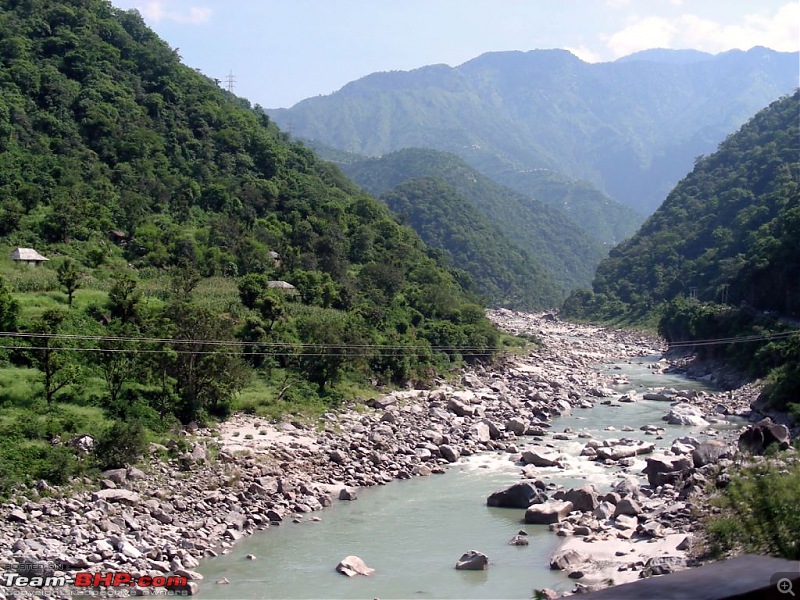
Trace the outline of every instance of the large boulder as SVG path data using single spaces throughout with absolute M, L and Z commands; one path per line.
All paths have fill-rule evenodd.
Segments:
M 654 487 L 666 484 L 672 484 L 684 478 L 693 468 L 693 460 L 687 456 L 678 456 L 656 455 L 646 459 L 646 466 L 642 473 L 647 474 L 649 486 Z
M 557 452 L 542 448 L 533 448 L 522 453 L 522 461 L 526 464 L 531 464 L 537 467 L 551 467 L 556 466 L 561 467 L 564 457 Z
M 573 509 L 572 503 L 567 501 L 552 500 L 547 502 L 530 506 L 526 511 L 524 518 L 525 523 L 530 524 L 546 524 L 557 523 L 563 520 Z
M 513 508 L 527 508 L 533 504 L 546 502 L 548 496 L 532 482 L 521 482 L 513 485 L 507 489 L 498 491 L 490 495 L 487 499 L 487 505 L 492 507 Z
M 447 444 L 439 445 L 439 451 L 442 457 L 450 463 L 454 463 L 458 461 L 460 457 L 460 454 L 457 448 Z
M 478 551 L 470 550 L 461 556 L 456 563 L 455 568 L 458 570 L 486 570 L 488 567 L 488 557 L 484 554 Z
M 491 434 L 489 426 L 484 422 L 479 422 L 474 424 L 470 428 L 470 432 L 471 436 L 475 441 L 483 443 L 487 442 L 491 440 Z
M 567 491 L 560 491 L 553 495 L 555 500 L 565 500 L 573 504 L 573 510 L 584 512 L 589 512 L 594 510 L 598 505 L 598 493 L 593 485 L 585 485 L 579 488 L 574 488 Z
M 520 418 L 515 417 L 508 420 L 505 424 L 506 431 L 510 432 L 518 436 L 524 435 L 528 428 L 528 423 Z
M 336 567 L 336 571 L 349 577 L 353 577 L 358 575 L 367 576 L 371 575 L 375 570 L 368 567 L 362 559 L 356 556 L 350 555 L 341 560 Z
M 703 413 L 701 409 L 695 406 L 684 403 L 673 406 L 667 415 L 662 419 L 671 424 L 679 425 L 683 425 L 695 427 L 704 427 L 709 425 L 709 422 L 703 418 Z
M 134 491 L 123 489 L 106 489 L 97 491 L 92 494 L 93 501 L 103 500 L 107 502 L 125 504 L 133 506 L 138 504 L 140 500 L 140 495 Z
M 699 468 L 709 464 L 716 463 L 727 451 L 725 444 L 714 440 L 700 443 L 699 443 L 691 453 L 693 463 L 695 468 Z
M 571 570 L 578 565 L 585 563 L 590 560 L 590 556 L 573 549 L 566 549 L 568 550 L 558 551 L 552 555 L 550 561 L 550 569 L 555 570 Z
M 790 434 L 788 428 L 784 425 L 777 424 L 773 423 L 771 419 L 765 418 L 747 429 L 740 436 L 738 442 L 738 446 L 741 451 L 747 452 L 753 454 L 763 454 L 766 449 L 773 444 L 777 444 L 779 450 L 784 450 L 788 448 L 790 444 Z
M 476 413 L 476 409 L 469 403 L 454 397 L 448 398 L 447 409 L 452 412 L 461 417 L 470 416 L 474 416 Z

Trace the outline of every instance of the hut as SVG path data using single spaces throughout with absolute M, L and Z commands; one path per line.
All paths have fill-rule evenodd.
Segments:
M 11 253 L 10 258 L 20 264 L 26 264 L 34 267 L 50 260 L 31 248 L 24 248 L 18 247 Z

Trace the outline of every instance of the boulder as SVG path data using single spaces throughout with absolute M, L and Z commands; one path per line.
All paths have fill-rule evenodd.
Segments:
M 559 453 L 542 448 L 536 448 L 524 451 L 522 454 L 522 461 L 526 464 L 531 464 L 537 467 L 545 467 L 562 466 L 563 456 Z
M 717 441 L 709 441 L 698 444 L 691 454 L 693 462 L 695 468 L 699 468 L 709 464 L 716 463 L 722 455 L 726 453 L 726 445 Z
M 456 563 L 455 568 L 458 570 L 486 570 L 488 567 L 488 557 L 484 554 L 478 551 L 470 550 L 461 556 Z
M 524 518 L 525 523 L 530 524 L 546 524 L 557 523 L 563 520 L 573 509 L 572 503 L 567 501 L 552 500 L 547 502 L 530 506 L 526 511 Z
M 121 484 L 125 482 L 128 476 L 127 474 L 127 470 L 123 468 L 118 469 L 113 469 L 105 471 L 101 474 L 102 478 L 109 480 L 117 484 Z
M 579 488 L 574 488 L 567 491 L 562 491 L 558 492 L 554 495 L 554 499 L 567 501 L 572 503 L 574 510 L 584 512 L 593 511 L 598 505 L 598 491 L 591 485 L 585 485 Z
M 594 517 L 599 520 L 606 520 L 612 517 L 616 509 L 615 505 L 607 501 L 603 501 L 594 509 L 593 514 Z
M 502 433 L 498 426 L 492 421 L 488 419 L 483 419 L 481 422 L 487 426 L 489 430 L 490 440 L 497 440 L 502 438 Z
M 458 461 L 460 457 L 459 451 L 455 448 L 447 444 L 439 445 L 439 451 L 442 457 L 450 463 L 454 463 Z
M 788 448 L 790 443 L 790 434 L 788 428 L 784 425 L 777 424 L 773 423 L 771 419 L 765 418 L 747 429 L 740 436 L 738 442 L 738 446 L 741 451 L 747 452 L 753 454 L 763 454 L 768 447 L 773 444 L 777 444 L 779 450 L 784 450 Z
M 518 436 L 524 435 L 528 427 L 528 423 L 521 419 L 516 417 L 510 419 L 505 423 L 505 427 L 507 431 L 513 433 Z
M 489 426 L 484 422 L 480 422 L 472 425 L 470 431 L 471 436 L 475 441 L 483 443 L 487 442 L 491 440 L 491 434 Z
M 590 556 L 573 549 L 569 549 L 563 551 L 557 552 L 551 556 L 550 563 L 550 569 L 555 570 L 571 570 L 576 566 L 585 563 L 590 560 Z
M 452 397 L 448 399 L 447 408 L 450 411 L 461 417 L 469 416 L 473 416 L 477 413 L 474 407 L 456 398 Z
M 23 523 L 27 521 L 27 516 L 22 510 L 18 509 L 12 509 L 8 514 L 6 518 L 7 521 L 12 522 Z
M 124 489 L 106 489 L 97 491 L 92 494 L 92 500 L 97 501 L 102 500 L 113 503 L 120 503 L 130 505 L 132 506 L 138 504 L 140 500 L 139 494 L 133 491 Z
M 648 476 L 648 482 L 651 487 L 655 487 L 669 483 L 674 483 L 680 480 L 693 469 L 693 462 L 691 458 L 687 456 L 676 456 L 656 455 L 658 456 L 648 457 L 646 466 L 643 472 Z
M 368 567 L 362 559 L 356 556 L 351 555 L 342 559 L 335 568 L 336 571 L 349 577 L 359 576 L 357 575 L 367 576 L 371 575 L 375 570 Z
M 338 496 L 339 500 L 346 501 L 353 501 L 357 499 L 357 493 L 356 489 L 344 487 L 340 491 Z
M 487 506 L 507 508 L 527 508 L 533 504 L 546 502 L 547 498 L 546 494 L 531 482 L 522 482 L 513 485 L 506 489 L 495 492 L 487 498 Z
M 528 537 L 525 535 L 516 534 L 509 542 L 509 545 L 518 546 L 526 546 L 530 544 Z
M 639 578 L 645 578 L 672 573 L 678 570 L 686 569 L 687 565 L 686 558 L 674 556 L 659 556 L 657 557 L 652 557 L 646 561 L 645 567 L 640 573 Z
M 636 501 L 630 498 L 622 498 L 617 504 L 613 516 L 617 517 L 621 515 L 632 516 L 637 516 L 642 513 L 642 509 Z
M 686 403 L 682 403 L 674 406 L 663 419 L 671 424 L 698 427 L 704 427 L 709 425 L 709 422 L 703 418 L 702 410 L 695 406 Z

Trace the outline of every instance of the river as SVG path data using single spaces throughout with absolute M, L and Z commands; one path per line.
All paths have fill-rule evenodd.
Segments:
M 562 572 L 549 570 L 549 557 L 562 541 L 544 526 L 522 525 L 523 510 L 490 508 L 485 505 L 488 494 L 520 481 L 520 469 L 503 453 L 485 453 L 467 458 L 449 468 L 445 475 L 433 475 L 360 490 L 358 500 L 351 502 L 336 501 L 332 507 L 300 523 L 289 523 L 260 532 L 238 543 L 229 554 L 204 561 L 198 569 L 204 576 L 202 597 L 209 598 L 531 598 L 537 588 L 549 587 L 558 590 L 572 589 L 573 583 Z M 691 428 L 664 424 L 660 419 L 667 412 L 668 402 L 641 401 L 628 404 L 596 405 L 553 420 L 552 431 L 587 432 L 597 439 L 620 437 L 644 439 L 668 446 L 674 438 L 692 432 Z M 540 469 L 540 479 L 569 487 L 589 481 L 604 491 L 621 473 L 578 456 L 587 439 L 546 440 L 570 457 L 566 469 Z M 600 370 L 628 375 L 631 384 L 618 387 L 619 392 L 656 386 L 703 390 L 703 385 L 674 375 L 655 375 L 647 366 L 658 356 L 599 366 Z M 333 571 L 340 559 L 352 554 L 360 557 L 376 572 L 370 577 L 347 578 Z M 473 548 L 487 554 L 491 562 L 487 571 L 456 571 L 453 566 L 462 553 Z M 668 430 L 660 442 L 638 429 L 644 424 L 657 424 Z M 529 532 L 530 546 L 512 546 L 507 543 L 521 528 Z M 645 465 L 643 460 L 630 469 L 636 473 Z M 214 583 L 224 577 L 230 582 L 227 586 Z M 631 432 L 619 432 L 625 426 L 635 429 Z M 520 440 L 523 449 L 528 440 Z

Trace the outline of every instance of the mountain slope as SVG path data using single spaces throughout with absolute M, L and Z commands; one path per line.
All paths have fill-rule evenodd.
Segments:
M 558 210 L 544 203 L 502 186 L 480 174 L 454 155 L 431 150 L 411 148 L 389 154 L 379 159 L 371 159 L 342 165 L 342 170 L 366 190 L 378 195 L 410 179 L 430 177 L 440 179 L 454 188 L 491 223 L 504 232 L 506 237 L 524 250 L 539 264 L 546 268 L 561 287 L 571 289 L 585 284 L 592 279 L 595 267 L 605 254 L 600 244 L 588 236 Z
M 563 296 L 548 273 L 534 262 L 526 252 L 509 242 L 500 229 L 490 224 L 480 212 L 458 193 L 456 189 L 439 179 L 425 178 L 410 180 L 400 184 L 383 194 L 381 198 L 403 223 L 413 228 L 428 245 L 442 249 L 450 256 L 453 265 L 469 274 L 474 284 L 470 288 L 490 305 L 524 309 L 540 309 L 558 305 Z
M 145 366 L 126 389 L 131 405 L 156 411 L 154 386 L 161 388 L 158 409 L 185 420 L 223 413 L 238 389 L 252 378 L 267 383 L 279 367 L 311 398 L 315 389 L 324 396 L 341 373 L 401 383 L 462 358 L 458 348 L 472 346 L 467 359 L 492 354 L 497 332 L 447 268 L 410 228 L 398 225 L 386 207 L 357 188 L 334 167 L 282 133 L 263 111 L 221 90 L 215 82 L 181 63 L 178 54 L 148 29 L 138 12 L 117 10 L 107 0 L 0 0 L 0 243 L 5 248 L 0 266 L 16 294 L 31 292 L 26 269 L 15 270 L 5 258 L 14 246 L 35 247 L 94 288 L 92 305 L 72 307 L 43 324 L 30 297 L 21 305 L 20 330 L 74 323 L 73 328 L 94 328 L 101 336 L 126 328 L 125 337 L 171 339 L 182 334 L 200 341 L 206 324 L 211 339 L 272 345 L 285 349 L 268 358 L 263 351 L 246 355 L 216 345 L 185 369 L 186 351 L 163 358 L 164 373 Z M 194 367 L 207 359 L 236 361 L 237 365 L 218 371 L 237 380 L 198 383 Z M 125 303 L 135 303 L 138 278 L 154 296 L 137 318 L 130 308 L 109 307 L 114 298 L 128 293 Z M 33 291 L 59 294 L 55 267 L 44 266 Z M 88 378 L 102 378 L 101 354 L 75 353 Z M 283 295 L 274 279 L 293 283 L 297 294 Z M 29 365 L 29 357 L 14 354 L 15 365 Z M 327 352 L 343 346 L 365 351 Z M 380 351 L 387 344 L 400 348 L 399 352 Z M 128 281 L 123 290 L 111 282 Z
M 636 60 L 588 65 L 564 50 L 489 53 L 454 68 L 439 64 L 407 72 L 377 73 L 348 84 L 332 95 L 304 100 L 290 109 L 271 110 L 268 114 L 303 138 L 314 139 L 343 150 L 373 156 L 408 147 L 424 147 L 456 153 L 481 172 L 503 183 L 506 172 L 545 168 L 579 179 L 586 179 L 617 200 L 645 215 L 652 213 L 676 182 L 690 170 L 694 157 L 712 151 L 721 140 L 771 100 L 796 88 L 798 55 L 756 48 L 747 52 L 731 51 L 702 61 L 666 62 Z
M 649 218 L 635 236 L 614 249 L 598 268 L 592 289 L 611 306 L 620 303 L 634 312 L 640 312 L 681 295 L 694 297 L 701 301 L 724 302 L 734 306 L 744 303 L 763 310 L 772 310 L 795 316 L 800 315 L 800 120 L 800 93 L 796 92 L 761 111 L 738 132 L 721 144 L 717 152 L 698 161 L 693 171 L 676 186 L 659 209 Z

